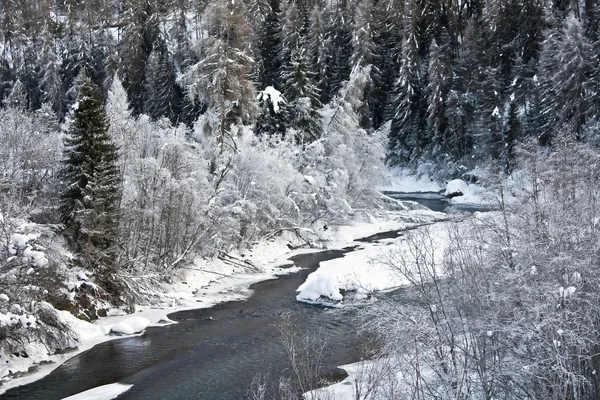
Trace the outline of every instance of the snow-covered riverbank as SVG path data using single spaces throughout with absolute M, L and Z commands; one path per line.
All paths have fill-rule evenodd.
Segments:
M 289 250 L 286 238 L 282 237 L 273 241 L 261 242 L 244 254 L 230 254 L 236 260 L 243 260 L 244 264 L 225 262 L 221 260 L 195 260 L 195 264 L 186 269 L 167 287 L 163 297 L 164 308 L 152 308 L 136 307 L 135 320 L 131 320 L 132 315 L 115 315 L 90 323 L 77 319 L 67 312 L 60 312 L 64 319 L 80 336 L 81 343 L 77 350 L 66 354 L 49 355 L 40 347 L 26 358 L 14 357 L 3 367 L 12 372 L 27 371 L 34 365 L 38 365 L 34 371 L 5 381 L 0 391 L 1 393 L 11 388 L 32 382 L 48 374 L 68 359 L 105 341 L 117 339 L 121 336 L 109 335 L 112 328 L 119 323 L 121 332 L 137 331 L 135 325 L 142 329 L 146 326 L 159 326 L 172 323 L 167 314 L 187 309 L 210 307 L 218 303 L 245 298 L 252 294 L 248 287 L 256 282 L 266 280 L 295 270 L 287 259 L 297 254 L 316 251 L 313 249 Z M 361 221 L 350 225 L 328 230 L 322 234 L 324 247 L 331 248 L 341 248 L 352 244 L 355 239 L 386 231 L 400 229 L 441 217 L 439 214 L 421 210 L 398 212 L 382 212 L 376 215 L 371 215 Z M 140 324 L 145 320 L 147 324 Z

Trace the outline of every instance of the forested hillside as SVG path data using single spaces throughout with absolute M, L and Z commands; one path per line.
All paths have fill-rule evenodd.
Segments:
M 47 104 L 62 121 L 74 101 L 77 74 L 83 69 L 101 90 L 104 100 L 115 75 L 123 81 L 133 116 L 144 114 L 154 120 L 166 117 L 173 123 L 192 126 L 201 114 L 220 120 L 220 136 L 228 123 L 255 125 L 259 135 L 280 134 L 293 127 L 297 143 L 312 142 L 322 135 L 318 110 L 336 96 L 354 68 L 369 67 L 370 81 L 364 91 L 358 114 L 361 127 L 372 132 L 391 120 L 388 157 L 391 164 L 414 162 L 421 159 L 468 164 L 467 159 L 496 159 L 509 172 L 514 142 L 533 137 L 546 146 L 564 124 L 576 138 L 590 138 L 600 105 L 596 97 L 600 80 L 598 63 L 600 6 L 594 1 L 491 0 L 445 1 L 411 0 L 322 1 L 248 0 L 239 1 L 147 0 L 28 1 L 8 0 L 2 3 L 2 54 L 0 60 L 0 99 L 9 94 L 17 79 L 23 84 L 29 109 L 36 110 Z M 256 102 L 255 91 L 274 86 L 285 98 L 285 109 L 275 114 L 267 99 Z

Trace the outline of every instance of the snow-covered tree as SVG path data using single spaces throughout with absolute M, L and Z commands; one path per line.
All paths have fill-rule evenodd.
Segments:
M 404 39 L 398 78 L 396 84 L 397 97 L 394 102 L 395 112 L 391 125 L 389 162 L 393 165 L 400 163 L 405 163 L 419 158 L 423 153 L 428 140 L 425 134 L 426 121 L 423 100 L 422 80 L 418 68 L 418 51 L 416 47 L 415 38 L 411 36 Z
M 226 141 L 232 140 L 238 133 L 236 126 L 253 123 L 258 111 L 256 103 L 254 86 L 250 78 L 254 63 L 251 54 L 251 39 L 252 31 L 247 20 L 246 8 L 242 2 L 213 2 L 208 6 L 203 17 L 207 24 L 209 37 L 200 43 L 197 51 L 200 61 L 189 68 L 182 78 L 190 98 L 206 105 L 219 115 L 219 120 L 213 134 L 220 152 L 222 152 Z
M 289 122 L 289 114 L 287 104 L 281 93 L 272 86 L 268 86 L 263 91 L 259 92 L 257 97 L 261 111 L 255 126 L 255 133 L 260 136 L 278 136 L 284 139 Z
M 447 68 L 448 64 L 446 57 L 445 48 L 440 48 L 434 38 L 430 45 L 428 72 L 428 81 L 426 89 L 428 107 L 427 112 L 427 118 L 428 136 L 430 136 L 433 143 L 432 154 L 435 158 L 444 148 L 444 141 L 447 122 L 446 120 L 445 99 L 447 99 L 447 93 L 451 85 L 451 75 Z
M 109 124 L 99 88 L 84 76 L 78 91 L 78 95 L 73 115 L 74 119 L 65 142 L 65 157 L 62 178 L 65 189 L 62 195 L 63 203 L 61 210 L 62 217 L 66 227 L 65 233 L 78 253 L 80 262 L 85 266 L 95 270 L 105 288 L 113 294 L 118 292 L 112 281 L 116 270 L 115 259 L 115 247 L 117 238 L 118 216 L 118 207 L 120 194 L 119 185 L 120 178 L 117 149 L 109 135 Z
M 321 135 L 322 129 L 321 122 L 319 94 L 318 90 L 312 79 L 312 74 L 309 68 L 305 50 L 301 48 L 296 48 L 292 53 L 291 61 L 284 68 L 284 72 L 282 77 L 284 82 L 284 97 L 288 101 L 290 117 L 290 126 L 296 130 L 297 134 L 295 139 L 300 144 L 310 143 L 318 139 Z
M 155 42 L 154 47 L 149 56 L 146 66 L 145 101 L 144 110 L 152 119 L 167 118 L 174 124 L 178 122 L 181 111 L 181 91 L 176 81 L 175 68 L 165 42 L 159 37 Z

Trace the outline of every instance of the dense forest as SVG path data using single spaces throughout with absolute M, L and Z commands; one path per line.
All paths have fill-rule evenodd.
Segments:
M 228 2 L 180 0 L 6 1 L 2 5 L 2 54 L 0 60 L 0 100 L 7 96 L 16 82 L 22 82 L 31 111 L 46 105 L 63 121 L 74 101 L 75 80 L 82 69 L 101 90 L 104 100 L 115 75 L 122 80 L 133 115 L 147 114 L 152 119 L 168 118 L 173 124 L 193 125 L 200 115 L 213 112 L 222 120 L 221 128 L 231 122 L 254 125 L 257 135 L 283 134 L 293 126 L 297 143 L 308 143 L 322 136 L 319 109 L 332 101 L 355 68 L 369 67 L 370 81 L 363 92 L 364 102 L 358 112 L 361 127 L 372 132 L 390 121 L 388 160 L 391 165 L 426 159 L 455 165 L 454 175 L 473 160 L 495 159 L 509 173 L 514 143 L 532 137 L 548 146 L 559 129 L 566 127 L 576 138 L 591 140 L 600 105 L 596 95 L 600 82 L 598 63 L 600 7 L 592 0 L 578 1 L 506 0 L 430 1 L 424 0 L 312 1 L 249 0 Z M 275 114 L 266 99 L 257 104 L 255 93 L 271 86 L 283 94 L 285 109 Z

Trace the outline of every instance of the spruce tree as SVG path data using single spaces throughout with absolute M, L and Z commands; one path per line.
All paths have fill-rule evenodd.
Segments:
M 62 195 L 63 203 L 61 209 L 62 219 L 65 225 L 65 234 L 79 255 L 80 262 L 87 268 L 94 270 L 105 289 L 114 294 L 118 291 L 113 283 L 113 276 L 117 269 L 115 264 L 116 258 L 115 250 L 117 239 L 118 217 L 118 207 L 120 198 L 118 158 L 117 149 L 109 135 L 109 124 L 100 90 L 89 78 L 84 76 L 78 89 L 77 103 L 74 108 L 73 121 L 65 142 L 65 157 L 62 172 L 62 178 L 65 189 Z
M 426 129 L 426 110 L 422 85 L 422 79 L 418 67 L 418 49 L 412 36 L 404 39 L 398 79 L 396 83 L 396 91 L 398 95 L 394 102 L 395 112 L 391 125 L 388 160 L 391 165 L 404 164 L 412 160 L 416 160 L 422 156 L 428 143 L 429 139 L 425 133 Z
M 592 45 L 585 34 L 581 21 L 574 14 L 570 14 L 563 23 L 562 34 L 562 40 L 559 45 L 558 52 L 555 56 L 555 70 L 553 76 L 554 92 L 560 95 L 556 100 L 558 104 L 558 116 L 559 124 L 571 124 L 576 134 L 579 134 L 581 129 L 586 123 L 586 114 L 593 100 L 588 94 L 586 88 L 595 68 Z
M 320 138 L 322 133 L 322 118 L 319 111 L 322 106 L 319 99 L 319 92 L 313 80 L 313 75 L 310 71 L 304 49 L 298 48 L 293 50 L 290 63 L 286 67 L 282 76 L 284 83 L 284 94 L 289 103 L 290 121 L 290 125 L 298 130 L 299 133 L 295 140 L 301 144 L 310 143 Z
M 146 68 L 145 103 L 144 108 L 145 112 L 153 119 L 167 118 L 174 124 L 178 122 L 181 109 L 182 94 L 180 89 L 176 82 L 175 68 L 165 42 L 159 37 L 155 43 L 154 48 L 150 54 Z
M 287 105 L 280 92 L 271 86 L 268 86 L 265 90 L 261 91 L 257 96 L 261 110 L 255 126 L 255 133 L 259 136 L 278 136 L 284 139 L 289 120 L 289 114 Z
M 434 38 L 430 45 L 428 72 L 428 83 L 426 89 L 428 107 L 427 112 L 427 124 L 428 130 L 427 135 L 431 138 L 433 146 L 432 155 L 437 156 L 443 149 L 443 143 L 447 122 L 446 124 L 445 104 L 449 87 L 451 83 L 451 76 L 448 70 L 448 61 L 445 56 L 445 47 L 438 46 Z
M 262 11 L 262 17 L 258 23 L 256 35 L 258 43 L 258 52 L 260 56 L 260 67 L 258 68 L 258 81 L 261 88 L 272 86 L 278 89 L 281 88 L 280 82 L 281 64 L 281 53 L 272 51 L 275 49 L 280 49 L 280 43 L 281 39 L 280 32 L 281 26 L 280 19 L 280 4 L 279 0 L 266 0 L 267 9 Z

